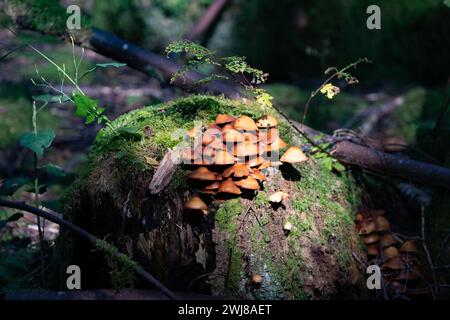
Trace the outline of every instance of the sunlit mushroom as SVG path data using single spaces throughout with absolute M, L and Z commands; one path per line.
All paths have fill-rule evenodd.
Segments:
M 288 149 L 283 155 L 280 159 L 281 162 L 286 163 L 297 163 L 307 161 L 308 159 L 301 149 L 299 147 L 293 146 Z
M 258 274 L 254 274 L 252 277 L 252 284 L 256 285 L 260 285 L 263 281 L 263 277 L 262 276 Z
M 261 128 L 274 127 L 278 125 L 278 120 L 272 116 L 268 114 L 267 115 L 257 121 L 256 124 L 259 127 L 257 128 Z
M 291 231 L 292 227 L 292 226 L 291 222 L 287 221 L 287 223 L 286 221 L 283 227 L 283 230 L 287 233 L 289 233 Z
M 252 171 L 249 175 L 256 179 L 260 181 L 264 181 L 266 180 L 266 176 L 261 173 L 262 172 L 257 169 L 252 169 Z
M 253 190 L 257 190 L 259 189 L 259 185 L 258 181 L 254 178 L 250 176 L 247 177 L 242 179 L 234 182 L 236 185 L 244 189 Z
M 243 134 L 238 131 L 234 129 L 225 129 L 227 130 L 223 130 L 223 141 L 226 143 L 228 143 L 243 142 L 245 139 L 243 135 Z
M 400 252 L 407 253 L 416 253 L 417 251 L 417 247 L 413 241 L 409 240 L 403 243 L 400 248 Z
M 218 165 L 226 165 L 233 164 L 234 162 L 234 157 L 228 152 L 224 150 L 220 150 L 218 151 L 217 151 L 214 157 L 214 163 Z
M 215 123 L 218 125 L 222 125 L 230 123 L 236 120 L 236 118 L 226 114 L 219 114 L 216 116 Z
M 231 176 L 233 176 L 237 178 L 245 177 L 249 175 L 249 167 L 244 163 L 235 163 L 234 165 L 224 170 L 223 174 L 223 177 L 227 178 Z
M 288 199 L 290 195 L 282 191 L 278 191 L 270 195 L 269 200 L 270 202 L 275 203 L 280 203 L 284 200 Z
M 393 246 L 391 246 L 384 249 L 383 250 L 383 254 L 387 259 L 394 258 L 392 257 L 398 256 L 399 252 L 397 248 Z
M 242 193 L 241 191 L 233 181 L 231 178 L 227 178 L 229 179 L 225 180 L 222 182 L 218 191 L 219 193 L 223 193 L 234 194 L 238 195 Z
M 235 129 L 239 130 L 243 130 L 258 131 L 258 128 L 254 120 L 247 116 L 241 116 L 234 121 L 233 125 Z
M 376 231 L 379 232 L 389 231 L 390 229 L 390 224 L 388 220 L 384 217 L 380 215 L 375 218 L 376 227 Z

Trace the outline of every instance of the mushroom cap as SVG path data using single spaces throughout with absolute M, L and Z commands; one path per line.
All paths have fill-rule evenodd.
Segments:
M 232 175 L 237 178 L 245 177 L 249 175 L 249 167 L 244 163 L 235 163 L 234 165 L 230 167 L 225 170 L 224 171 L 222 175 L 227 178 L 231 176 Z
M 249 156 L 256 155 L 259 153 L 258 146 L 257 144 L 252 143 L 249 141 L 243 141 L 245 142 L 238 143 L 234 148 L 233 152 L 235 156 L 240 157 L 245 157 Z
M 258 128 L 254 120 L 247 116 L 241 116 L 235 120 L 233 124 L 235 129 L 240 130 L 251 130 L 258 131 Z
M 218 114 L 216 117 L 215 122 L 217 125 L 221 125 L 230 123 L 236 120 L 236 118 L 231 116 L 227 114 Z
M 282 191 L 279 191 L 274 193 L 269 197 L 269 201 L 273 203 L 280 203 L 284 200 L 288 199 L 289 197 L 290 196 L 286 193 Z
M 283 230 L 286 231 L 291 231 L 292 227 L 292 226 L 291 222 L 287 221 L 287 223 L 286 221 L 283 227 Z
M 417 251 L 417 247 L 414 242 L 415 241 L 409 240 L 407 240 L 402 244 L 400 248 L 400 252 L 409 253 L 416 253 Z
M 221 132 L 223 132 L 223 141 L 226 142 L 243 142 L 245 139 L 242 133 L 232 128 L 228 129 L 225 129 Z
M 243 138 L 244 136 L 244 141 L 248 141 L 254 143 L 255 143 L 259 142 L 262 138 L 254 132 L 250 131 L 246 131 L 242 133 Z
M 288 146 L 286 142 L 284 141 L 279 137 L 277 137 L 271 144 L 267 146 L 267 151 L 276 151 L 284 148 Z
M 191 129 L 187 131 L 187 136 L 191 138 L 194 138 L 196 135 L 201 133 L 201 129 L 200 131 L 199 128 L 194 127 L 192 128 Z
M 391 246 L 396 244 L 399 241 L 391 234 L 385 234 L 387 235 L 383 235 L 380 240 L 380 243 L 383 248 Z
M 371 233 L 371 234 L 364 236 L 363 235 L 363 240 L 366 245 L 372 244 L 378 242 L 380 239 L 379 235 L 376 233 Z
M 384 270 L 386 268 L 394 270 L 399 270 L 404 268 L 405 267 L 405 263 L 403 259 L 399 256 L 395 256 L 387 261 L 383 266 Z
M 297 163 L 307 161 L 308 159 L 301 149 L 299 147 L 293 146 L 288 149 L 283 155 L 280 159 L 281 162 L 288 163 Z
M 358 224 L 358 230 L 360 235 L 366 235 L 371 233 L 375 231 L 376 227 L 376 226 L 375 222 L 371 219 L 366 219 L 359 223 Z
M 219 181 L 215 181 L 210 184 L 204 187 L 204 190 L 212 190 L 219 189 L 221 184 Z
M 377 256 L 379 252 L 379 247 L 377 243 L 373 243 L 373 244 L 368 245 L 367 250 L 368 255 L 373 256 Z
M 252 276 L 252 280 L 251 280 L 253 284 L 259 285 L 260 284 L 263 282 L 263 277 L 261 275 L 257 274 L 256 274 Z
M 364 217 L 362 213 L 357 213 L 355 217 L 355 221 L 358 222 L 362 222 L 364 219 Z
M 208 212 L 208 208 L 207 206 L 200 197 L 196 196 L 194 196 L 186 203 L 184 208 L 189 210 L 200 211 L 204 214 L 206 215 Z
M 252 169 L 252 171 L 249 175 L 256 179 L 260 181 L 264 181 L 266 180 L 266 176 L 261 173 L 262 172 L 257 169 Z
M 278 125 L 278 120 L 272 116 L 268 114 L 262 118 L 257 121 L 256 124 L 259 127 L 257 128 L 261 128 L 274 127 Z
M 203 145 L 207 145 L 211 143 L 215 140 L 221 137 L 222 133 L 221 129 L 211 128 L 205 131 L 202 136 L 202 143 Z
M 279 136 L 279 131 L 277 128 L 273 127 L 274 128 L 266 129 L 260 129 L 258 133 L 259 139 L 261 141 L 265 142 L 266 144 L 270 144 L 274 142 Z
M 392 246 L 385 248 L 383 251 L 383 255 L 387 258 L 389 259 L 399 255 L 399 252 L 397 248 L 393 246 Z
M 203 166 L 195 170 L 190 173 L 188 177 L 190 178 L 188 179 L 199 180 L 212 181 L 216 180 L 216 178 L 217 174 L 211 171 L 207 168 Z
M 407 270 L 403 270 L 393 279 L 397 281 L 414 280 L 416 279 L 420 276 L 416 273 L 418 272 L 415 272 Z
M 247 177 L 242 179 L 235 182 L 236 185 L 244 189 L 253 190 L 257 190 L 259 189 L 259 185 L 258 181 L 254 178 L 250 176 Z
M 236 185 L 231 178 L 229 178 L 222 182 L 218 191 L 220 193 L 239 194 L 243 193 L 241 191 Z
M 376 230 L 377 232 L 388 231 L 390 230 L 390 224 L 388 220 L 384 217 L 380 215 L 375 218 L 376 228 Z
M 215 155 L 213 161 L 214 159 L 214 163 L 218 165 L 226 165 L 233 164 L 234 162 L 234 157 L 228 152 L 224 150 L 218 150 Z
M 267 160 L 265 162 L 258 166 L 258 170 L 263 170 L 261 169 L 269 168 L 271 165 L 271 161 Z
M 263 157 L 259 156 L 255 157 L 251 157 L 246 163 L 249 167 L 256 167 L 260 165 L 266 161 Z

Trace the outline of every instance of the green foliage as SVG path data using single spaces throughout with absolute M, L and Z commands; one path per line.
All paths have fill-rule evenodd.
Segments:
M 10 196 L 14 195 L 14 193 L 22 187 L 29 183 L 29 180 L 25 178 L 12 178 L 14 179 L 9 179 L 3 182 L 3 183 L 0 187 L 0 196 Z
M 74 99 L 76 110 L 75 115 L 81 117 L 85 118 L 85 124 L 89 124 L 97 120 L 98 124 L 109 121 L 107 117 L 103 113 L 105 109 L 98 107 L 98 101 L 91 98 L 85 95 L 74 93 Z
M 44 130 L 36 132 L 30 132 L 26 133 L 20 138 L 19 143 L 21 147 L 27 148 L 34 152 L 38 157 L 42 157 L 45 149 L 47 149 L 51 144 L 55 136 L 55 132 L 52 130 Z
M 64 171 L 61 167 L 51 163 L 48 163 L 45 167 L 46 171 L 51 175 L 58 177 L 63 177 L 66 175 Z
M 264 89 L 255 87 L 256 85 L 260 85 L 266 82 L 268 74 L 260 70 L 250 66 L 247 62 L 245 57 L 237 56 L 219 57 L 212 51 L 200 45 L 188 40 L 184 40 L 170 43 L 166 48 L 166 55 L 172 54 L 187 53 L 191 55 L 182 68 L 172 75 L 171 82 L 183 77 L 189 70 L 197 69 L 201 66 L 207 65 L 220 68 L 226 75 L 213 74 L 202 79 L 195 84 L 197 86 L 216 80 L 226 80 L 231 79 L 243 87 L 255 100 L 262 108 L 272 107 L 272 97 Z

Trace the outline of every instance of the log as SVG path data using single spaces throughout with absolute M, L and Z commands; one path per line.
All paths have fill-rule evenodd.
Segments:
M 199 39 L 206 31 L 208 31 L 218 18 L 219 17 L 229 1 L 230 0 L 214 0 L 208 8 L 205 14 L 201 18 L 194 26 L 187 36 L 187 40 L 195 41 Z

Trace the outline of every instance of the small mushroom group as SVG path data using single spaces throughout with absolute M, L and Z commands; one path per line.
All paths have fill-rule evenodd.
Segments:
M 418 250 L 414 241 L 410 240 L 403 241 L 394 235 L 391 231 L 391 227 L 389 222 L 384 216 L 384 211 L 380 210 L 373 210 L 369 211 L 356 213 L 356 226 L 359 234 L 367 247 L 367 253 L 370 259 L 380 263 L 384 278 L 392 294 L 411 294 L 415 292 L 418 284 L 418 280 L 422 277 L 420 270 L 419 261 L 417 256 Z
M 230 196 L 239 196 L 245 191 L 255 192 L 261 188 L 261 183 L 267 179 L 263 171 L 279 160 L 283 163 L 299 163 L 308 159 L 299 147 L 292 146 L 279 158 L 280 150 L 288 147 L 287 143 L 279 136 L 278 119 L 268 114 L 256 121 L 248 116 L 235 117 L 225 114 L 218 114 L 214 122 L 206 128 L 193 128 L 187 132 L 192 146 L 181 151 L 183 164 L 190 166 L 192 170 L 188 177 L 190 181 L 196 184 L 200 188 L 200 193 L 214 196 L 218 199 L 223 199 Z M 189 201 L 184 208 L 206 213 L 204 209 L 205 204 L 198 195 Z

